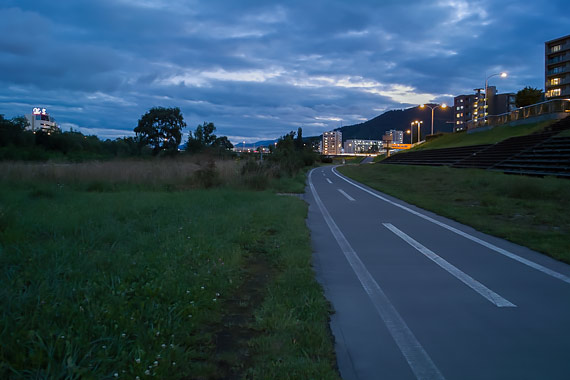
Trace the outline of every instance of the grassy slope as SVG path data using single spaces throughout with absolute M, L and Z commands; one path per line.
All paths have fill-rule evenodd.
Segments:
M 474 169 L 455 169 L 444 167 L 428 167 L 374 164 L 370 165 L 340 167 L 339 171 L 374 188 L 444 216 L 454 219 L 490 234 L 504 238 L 547 254 L 564 261 L 570 263 L 570 214 L 565 211 L 570 209 L 570 181 L 563 179 L 514 176 Z
M 336 378 L 333 346 L 327 329 L 328 307 L 310 267 L 311 248 L 305 224 L 306 205 L 298 199 L 265 193 L 229 190 L 197 190 L 181 192 L 130 190 L 95 192 L 53 184 L 31 186 L 3 182 L 0 189 L 0 378 L 22 377 L 75 378 L 145 377 L 145 370 L 159 378 L 224 378 L 247 370 L 258 378 Z M 256 302 L 243 291 L 254 287 L 259 277 L 266 292 Z M 238 306 L 255 314 L 255 318 L 238 320 L 232 317 Z M 238 342 L 224 344 L 220 330 L 236 338 Z M 236 331 L 247 331 L 246 336 L 236 337 Z
M 547 121 L 515 126 L 498 126 L 489 130 L 475 133 L 458 133 L 446 134 L 433 140 L 420 145 L 413 150 L 435 149 L 484 144 L 489 144 L 498 142 L 507 138 L 526 135 L 540 130 L 553 122 Z

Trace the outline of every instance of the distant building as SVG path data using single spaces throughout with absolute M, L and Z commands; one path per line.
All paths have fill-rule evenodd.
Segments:
M 385 134 L 389 136 L 392 136 L 392 143 L 397 144 L 403 144 L 404 142 L 404 132 L 399 130 L 388 130 Z
M 485 95 L 485 88 L 474 89 L 475 93 L 468 95 L 460 95 L 454 98 L 454 131 L 458 131 L 467 129 L 467 122 L 472 121 L 477 122 L 478 120 L 490 115 L 498 115 L 509 112 L 516 109 L 515 102 L 515 93 L 510 93 L 498 94 L 495 86 L 487 86 L 487 94 Z M 486 109 L 485 108 L 485 97 L 487 98 Z
M 478 112 L 478 102 L 482 99 L 482 95 L 481 90 L 475 94 L 465 95 L 460 95 L 454 98 L 454 104 L 453 108 L 454 114 L 454 131 L 458 131 L 466 129 L 466 123 L 473 119 L 474 112 Z
M 375 153 L 380 151 L 383 146 L 383 142 L 379 140 L 369 140 L 353 139 L 349 139 L 344 142 L 344 152 L 352 154 L 357 153 Z
M 29 123 L 28 129 L 35 133 L 35 132 L 40 131 L 48 133 L 59 131 L 59 128 L 54 118 L 50 116 L 47 112 L 45 108 L 41 108 L 33 108 L 32 114 L 26 114 L 25 116 Z
M 570 35 L 545 42 L 545 96 L 547 100 L 553 99 L 570 98 Z
M 337 155 L 342 153 L 342 133 L 339 131 L 330 131 L 323 133 L 322 143 L 322 147 L 321 152 L 325 155 Z

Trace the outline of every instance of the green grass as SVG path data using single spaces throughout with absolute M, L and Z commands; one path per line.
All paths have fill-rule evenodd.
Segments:
M 380 154 L 375 157 L 374 156 L 373 162 L 376 163 L 381 161 L 386 158 L 386 155 L 384 154 L 380 155 Z
M 283 379 L 296 378 L 337 379 L 333 347 L 327 324 L 329 309 L 310 267 L 311 252 L 309 235 L 305 225 L 306 205 L 301 200 L 270 193 L 221 189 L 174 191 L 127 186 L 100 186 L 0 181 L 0 378 L 80 378 L 89 379 L 112 378 L 214 379 L 235 376 Z
M 549 177 L 541 178 L 507 175 L 502 173 L 473 169 L 456 169 L 445 167 L 430 167 L 376 164 L 364 166 L 347 166 L 338 168 L 342 173 L 381 191 L 399 198 L 408 202 L 471 226 L 479 230 L 514 242 L 549 255 L 557 259 L 570 263 L 570 213 L 570 180 Z
M 507 138 L 525 135 L 536 132 L 553 123 L 553 121 L 544 121 L 546 122 L 533 123 L 515 126 L 498 126 L 486 131 L 471 133 L 464 132 L 445 134 L 432 140 L 413 148 L 413 150 L 435 149 L 475 145 L 496 143 Z

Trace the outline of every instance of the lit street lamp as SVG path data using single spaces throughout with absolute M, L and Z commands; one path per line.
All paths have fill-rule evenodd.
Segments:
M 406 130 L 406 133 L 410 135 L 410 145 L 412 144 L 412 140 L 411 129 L 407 129 L 409 130 Z
M 421 110 L 422 109 L 426 107 L 427 107 L 431 109 L 431 133 L 433 136 L 434 131 L 434 127 L 433 129 L 434 123 L 434 110 L 437 108 L 446 109 L 447 107 L 448 106 L 444 103 L 442 104 L 438 104 L 434 106 L 432 106 L 425 104 L 420 105 Z
M 502 72 L 500 73 L 496 73 L 486 77 L 485 84 L 484 104 L 484 108 L 483 112 L 484 116 L 484 124 L 486 124 L 487 110 L 487 96 L 488 84 L 488 80 L 492 77 L 497 76 L 501 76 L 499 77 L 504 78 L 508 77 L 506 72 Z
M 411 124 L 412 130 L 415 123 L 416 125 L 417 123 L 418 133 L 418 141 L 417 141 L 419 144 L 420 140 L 420 131 L 421 123 L 422 125 L 423 121 L 416 121 L 418 120 L 414 121 Z

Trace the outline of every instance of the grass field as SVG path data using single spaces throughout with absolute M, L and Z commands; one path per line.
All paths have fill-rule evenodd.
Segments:
M 176 183 L 189 185 L 183 180 L 166 179 L 149 185 L 139 182 L 110 184 L 108 176 L 98 180 L 37 181 L 25 178 L 0 181 L 0 378 L 48 378 L 93 379 L 116 378 L 207 379 L 248 378 L 294 379 L 298 378 L 337 379 L 332 338 L 328 330 L 329 307 L 312 272 L 310 238 L 305 224 L 306 204 L 295 197 L 278 196 L 273 193 L 220 188 L 186 190 Z M 301 186 L 291 179 L 276 185 L 285 190 Z
M 504 238 L 570 263 L 570 213 L 570 181 L 564 179 L 515 176 L 475 169 L 456 169 L 445 167 L 430 167 L 374 164 L 368 165 L 339 167 L 340 172 L 372 187 L 418 206 L 474 227 L 481 231 Z
M 486 131 L 470 133 L 449 133 L 417 146 L 413 150 L 435 149 L 455 147 L 484 144 L 492 144 L 503 140 L 507 138 L 521 136 L 536 132 L 553 123 L 553 121 L 544 121 L 546 122 L 532 123 L 515 126 L 498 126 Z

